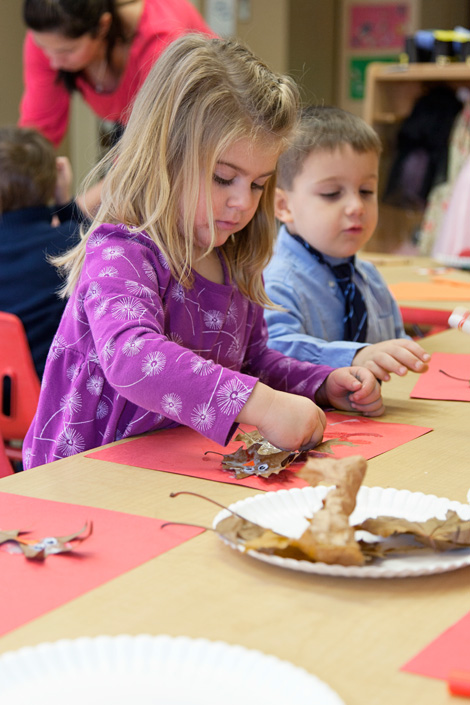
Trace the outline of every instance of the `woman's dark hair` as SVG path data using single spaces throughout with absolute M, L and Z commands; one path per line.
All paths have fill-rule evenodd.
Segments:
M 124 38 L 124 33 L 121 21 L 117 12 L 115 0 L 23 0 L 23 19 L 27 27 L 36 32 L 54 32 L 71 39 L 76 39 L 88 33 L 93 37 L 98 33 L 100 19 L 104 13 L 109 12 L 112 18 L 111 24 L 107 36 L 107 58 L 110 62 L 112 50 L 118 39 Z M 67 88 L 71 93 L 76 87 L 75 80 L 77 74 L 61 70 L 58 73 L 58 80 L 64 82 Z

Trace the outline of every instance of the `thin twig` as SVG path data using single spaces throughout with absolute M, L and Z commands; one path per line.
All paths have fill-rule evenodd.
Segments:
M 470 384 L 470 380 L 464 378 L 460 378 L 450 374 L 445 371 L 441 369 L 439 369 L 439 372 L 453 379 L 461 381 L 464 381 Z

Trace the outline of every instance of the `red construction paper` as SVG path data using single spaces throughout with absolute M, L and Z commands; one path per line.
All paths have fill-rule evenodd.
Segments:
M 402 282 L 389 285 L 389 289 L 397 300 L 402 301 L 408 300 L 429 301 L 468 301 L 470 298 L 470 282 L 467 282 L 436 277 L 430 282 Z
M 446 681 L 451 671 L 456 670 L 468 671 L 470 664 L 470 612 L 445 631 L 403 666 L 400 670 Z
M 412 391 L 410 396 L 414 398 L 455 401 L 470 401 L 470 354 L 444 353 L 433 353 L 426 372 L 420 375 L 417 382 Z M 461 379 L 454 379 L 447 375 L 451 375 Z M 448 374 L 440 372 L 441 369 Z
M 161 520 L 84 506 L 26 497 L 0 492 L 0 528 L 4 530 L 20 529 L 31 531 L 27 536 L 42 538 L 49 536 L 66 535 L 81 528 L 88 521 L 93 521 L 93 533 L 71 553 L 49 556 L 43 561 L 29 561 L 21 554 L 12 554 L 0 549 L 0 636 L 66 603 L 180 544 L 201 533 L 204 529 L 175 525 L 170 525 L 161 530 Z
M 272 475 L 268 478 L 251 477 L 238 480 L 228 472 L 221 469 L 221 457 L 211 453 L 204 455 L 208 450 L 223 454 L 232 453 L 244 444 L 239 441 L 232 441 L 226 446 L 221 446 L 187 427 L 180 427 L 160 431 L 114 446 L 89 453 L 86 457 L 149 469 L 156 470 L 232 484 L 238 484 L 260 490 L 268 490 L 272 491 L 294 487 L 303 487 L 308 483 L 295 476 L 296 463 L 277 475 Z M 427 433 L 433 429 L 423 427 L 377 421 L 363 416 L 348 416 L 335 412 L 327 412 L 328 423 L 324 435 L 324 440 L 336 438 L 356 444 L 332 446 L 332 457 L 340 458 L 360 454 L 369 459 Z M 251 430 L 245 426 L 242 430 Z

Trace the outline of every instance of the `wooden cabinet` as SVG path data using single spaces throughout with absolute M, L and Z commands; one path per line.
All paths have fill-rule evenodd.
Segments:
M 435 63 L 397 64 L 371 63 L 368 67 L 366 77 L 366 86 L 363 113 L 364 119 L 375 128 L 381 137 L 384 149 L 381 161 L 381 189 L 383 189 L 394 157 L 394 150 L 397 131 L 401 123 L 410 113 L 417 99 L 434 85 L 445 84 L 456 90 L 461 87 L 470 88 L 470 64 L 462 63 L 451 63 L 441 64 Z M 423 215 L 422 211 L 404 210 L 380 203 L 379 226 L 367 249 L 386 252 L 399 251 L 411 251 L 414 232 L 419 229 Z

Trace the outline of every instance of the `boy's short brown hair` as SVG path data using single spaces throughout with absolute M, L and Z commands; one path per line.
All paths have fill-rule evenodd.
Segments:
M 314 151 L 331 151 L 346 144 L 351 146 L 353 150 L 359 153 L 373 151 L 380 155 L 382 148 L 380 139 L 375 130 L 360 117 L 339 108 L 328 106 L 310 106 L 302 109 L 298 127 L 291 141 L 288 149 L 280 156 L 278 164 L 277 182 L 279 187 L 288 190 L 292 190 L 294 178 L 301 172 L 306 158 Z
M 47 205 L 52 201 L 57 178 L 56 162 L 54 149 L 51 143 L 37 131 L 33 129 L 13 126 L 0 127 L 0 213 L 36 206 Z

